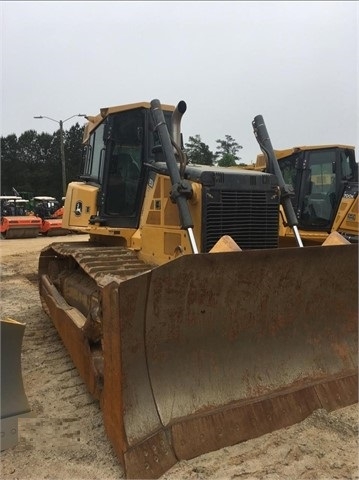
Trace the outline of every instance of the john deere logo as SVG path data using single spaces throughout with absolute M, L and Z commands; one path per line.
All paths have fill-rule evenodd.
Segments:
M 75 210 L 75 214 L 76 216 L 80 216 L 82 212 L 82 203 L 83 202 L 79 201 L 77 203 L 76 201 Z

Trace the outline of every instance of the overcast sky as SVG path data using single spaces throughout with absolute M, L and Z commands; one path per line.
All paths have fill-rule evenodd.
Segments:
M 119 1 L 1 1 L 1 135 L 20 134 L 31 129 L 52 133 L 59 127 L 48 119 L 36 120 L 32 117 L 38 114 L 62 121 L 78 113 L 97 114 L 102 107 L 159 99 L 162 103 L 177 104 L 181 99 L 187 103 L 187 111 L 181 120 L 184 139 L 196 134 L 215 151 L 216 141 L 230 134 L 243 148 L 240 152 L 243 161 L 250 164 L 260 151 L 253 134 L 252 121 L 257 114 L 263 115 L 274 148 L 337 143 L 358 145 L 358 41 L 359 12 L 358 1 L 280 1 L 276 2 L 244 1 L 153 2 Z M 64 123 L 67 130 L 77 121 L 83 126 L 85 119 L 75 118 Z

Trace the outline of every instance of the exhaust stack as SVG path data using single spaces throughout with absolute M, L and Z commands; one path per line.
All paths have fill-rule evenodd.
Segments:
M 172 115 L 172 140 L 175 142 L 177 146 L 181 147 L 181 119 L 184 113 L 186 112 L 187 106 L 185 101 L 180 101 L 176 107 Z

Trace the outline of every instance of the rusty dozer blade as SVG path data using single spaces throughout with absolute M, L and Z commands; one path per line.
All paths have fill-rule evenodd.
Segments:
M 120 284 L 112 283 L 105 287 L 103 293 L 104 323 L 103 327 L 104 367 L 104 388 L 101 401 L 107 433 L 122 460 L 128 478 L 157 478 L 178 460 L 187 459 L 297 423 L 319 408 L 331 410 L 357 402 L 358 251 L 356 245 L 343 245 L 183 256 L 150 272 Z
M 124 467 L 127 478 L 158 478 L 179 460 L 192 458 L 207 452 L 238 443 L 299 422 L 319 408 L 332 410 L 357 402 L 358 249 L 354 244 L 296 248 L 226 252 L 182 256 L 164 265 L 122 282 L 112 281 L 102 288 L 102 336 L 103 364 L 94 345 L 90 345 L 84 330 L 87 318 L 67 303 L 46 275 L 40 275 L 41 298 L 89 390 L 99 400 L 103 413 L 106 432 Z M 100 360 L 102 374 L 99 378 L 93 367 Z

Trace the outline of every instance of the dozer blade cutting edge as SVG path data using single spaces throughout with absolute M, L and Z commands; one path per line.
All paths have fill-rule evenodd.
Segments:
M 80 317 L 58 294 L 44 274 L 41 279 L 41 295 L 62 338 L 86 382 L 98 395 L 103 412 L 106 431 L 124 467 L 127 478 L 158 478 L 179 460 L 192 458 L 207 452 L 238 443 L 299 422 L 319 407 L 331 410 L 357 402 L 358 251 L 356 245 L 333 246 L 186 255 L 127 281 L 110 283 L 102 289 L 103 329 L 103 386 L 95 387 L 96 379 L 88 374 L 92 359 L 90 349 L 82 331 Z

